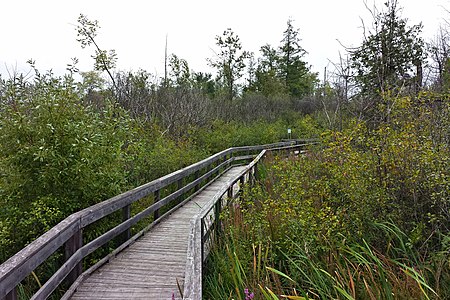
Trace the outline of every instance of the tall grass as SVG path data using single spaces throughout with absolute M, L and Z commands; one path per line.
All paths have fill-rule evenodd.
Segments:
M 407 235 L 392 223 L 377 223 L 372 225 L 385 239 L 382 245 L 371 244 L 363 239 L 356 241 L 350 237 L 341 235 L 327 241 L 323 251 L 312 252 L 302 241 L 287 241 L 292 246 L 289 250 L 274 246 L 273 242 L 263 244 L 252 241 L 242 217 L 239 206 L 234 206 L 225 217 L 226 225 L 229 229 L 211 252 L 204 281 L 205 290 L 203 299 L 231 299 L 248 300 L 250 292 L 254 293 L 254 299 L 387 299 L 448 299 L 448 290 L 442 289 L 448 283 L 450 266 L 447 256 L 442 256 L 434 262 L 429 259 L 427 261 L 412 247 Z

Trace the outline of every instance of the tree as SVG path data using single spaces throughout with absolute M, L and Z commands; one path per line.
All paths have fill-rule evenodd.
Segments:
M 156 83 L 152 82 L 157 80 L 151 74 L 143 70 L 140 70 L 136 72 L 119 72 L 115 74 L 115 80 L 117 85 L 116 94 L 116 99 L 120 106 L 127 110 L 133 118 L 137 119 L 139 118 L 148 122 L 152 122 L 155 118 L 155 105 Z
M 449 26 L 445 27 L 440 27 L 438 34 L 434 40 L 428 44 L 428 51 L 429 51 L 432 63 L 431 64 L 431 69 L 433 73 L 433 84 L 437 90 L 442 91 L 450 88 L 450 84 L 448 83 L 450 80 L 450 37 Z
M 216 83 L 212 77 L 212 74 L 208 73 L 199 72 L 195 72 L 192 74 L 193 86 L 194 88 L 200 90 L 203 94 L 207 95 L 212 98 L 213 98 L 216 92 Z
M 287 22 L 287 28 L 284 32 L 279 49 L 279 70 L 278 70 L 280 78 L 284 81 L 286 87 L 290 95 L 296 97 L 301 97 L 312 92 L 313 90 L 316 79 L 314 75 L 309 72 L 309 68 L 307 67 L 306 62 L 302 61 L 302 57 L 307 53 L 299 44 L 300 38 L 298 37 L 299 29 L 294 29 L 291 18 Z
M 366 105 L 366 109 L 372 109 L 380 98 L 389 91 L 398 93 L 410 90 L 415 93 L 419 91 L 422 85 L 422 66 L 424 59 L 424 42 L 420 35 L 422 27 L 421 24 L 410 27 L 407 24 L 407 20 L 400 17 L 400 11 L 397 0 L 389 0 L 385 3 L 386 9 L 380 12 L 375 11 L 371 11 L 373 16 L 373 31 L 369 31 L 369 35 L 366 36 L 361 46 L 355 49 L 350 51 L 352 62 L 352 66 L 356 72 L 356 81 L 359 85 L 361 95 L 373 100 Z
M 100 27 L 97 20 L 92 21 L 88 19 L 86 15 L 81 14 L 78 18 L 77 33 L 78 31 L 77 37 L 78 35 L 77 41 L 81 43 L 81 47 L 84 49 L 92 44 L 95 46 L 95 55 L 91 56 L 95 59 L 94 66 L 94 70 L 99 71 L 106 71 L 112 82 L 115 90 L 117 88 L 116 83 L 111 71 L 116 66 L 117 56 L 115 50 L 111 50 L 107 51 L 100 48 L 95 39 L 97 35 L 97 31 Z
M 172 83 L 179 86 L 184 85 L 189 85 L 191 78 L 189 66 L 186 60 L 178 57 L 177 55 L 173 54 L 169 57 L 170 77 L 170 79 Z
M 208 59 L 209 65 L 217 69 L 219 73 L 219 78 L 222 79 L 223 84 L 227 91 L 228 98 L 231 102 L 237 92 L 237 82 L 241 77 L 246 65 L 245 60 L 250 56 L 249 52 L 242 50 L 240 38 L 229 28 L 223 32 L 222 36 L 216 36 L 216 44 L 220 50 L 216 57 L 212 59 Z
M 280 59 L 276 49 L 272 48 L 269 44 L 265 44 L 267 45 L 262 46 L 260 50 L 261 56 L 258 60 L 258 65 L 255 72 L 255 79 L 248 88 L 250 91 L 259 92 L 266 96 L 272 96 L 276 95 L 285 94 L 286 90 L 285 86 L 283 82 L 278 75 Z

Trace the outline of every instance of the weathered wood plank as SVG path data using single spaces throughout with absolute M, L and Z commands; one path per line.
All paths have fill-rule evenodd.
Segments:
M 230 148 L 183 169 L 174 172 L 151 182 L 92 206 L 70 216 L 19 253 L 0 266 L 0 299 L 5 297 L 12 289 L 38 265 L 46 259 L 78 231 L 90 224 L 119 209 L 123 209 L 124 217 L 126 221 L 107 232 L 98 238 L 77 250 L 71 257 L 43 288 L 38 297 L 44 297 L 52 290 L 75 268 L 74 274 L 79 273 L 78 268 L 82 259 L 96 249 L 119 234 L 125 232 L 125 238 L 129 238 L 129 230 L 132 225 L 173 200 L 180 197 L 187 191 L 193 188 L 197 189 L 201 183 L 223 169 L 235 160 L 252 158 L 254 152 L 262 149 L 278 147 L 277 151 L 290 150 L 289 145 L 298 144 L 297 140 L 267 145 Z M 131 217 L 129 209 L 130 204 L 175 182 L 179 190 L 166 197 L 135 216 Z M 215 190 L 208 188 L 204 190 L 203 196 L 186 205 L 188 216 L 197 212 L 195 205 L 201 207 L 200 203 L 207 204 L 207 199 L 213 195 Z M 183 187 L 183 178 L 192 174 L 196 174 L 197 179 Z M 222 205 L 216 207 L 216 212 L 207 212 L 208 217 L 218 216 Z M 184 233 L 180 231 L 170 233 L 181 240 Z M 251 177 L 245 172 L 241 174 L 241 183 Z M 158 230 L 161 236 L 168 234 L 168 228 L 162 228 Z M 232 197 L 237 186 L 232 182 L 233 187 L 228 194 Z M 201 170 L 208 170 L 205 175 L 199 176 Z M 246 156 L 237 156 L 243 152 L 247 152 Z M 256 166 L 255 159 L 251 165 Z M 179 219 L 183 221 L 188 221 L 184 218 Z M 230 172 L 234 174 L 230 178 L 237 174 Z M 174 247 L 175 243 L 170 245 Z M 227 178 L 226 174 L 223 178 Z
M 166 299 L 157 297 L 167 296 L 153 291 L 163 284 L 170 288 L 164 291 L 177 292 L 177 299 L 181 299 L 178 293 L 177 281 L 184 287 L 186 262 L 190 225 L 193 216 L 197 214 L 202 208 L 210 202 L 212 197 L 219 188 L 243 168 L 239 167 L 239 170 L 231 169 L 199 194 L 182 207 L 172 213 L 169 218 L 164 219 L 133 244 L 120 253 L 108 263 L 96 271 L 79 286 L 71 299 L 102 299 L 108 295 L 115 298 L 118 294 L 125 299 L 132 299 L 122 290 L 113 288 L 114 285 L 129 288 L 134 291 L 138 291 L 143 284 L 152 288 L 145 292 L 139 292 L 134 296 L 147 295 L 147 299 Z M 97 289 L 89 298 L 89 291 L 99 285 L 109 287 L 100 293 Z M 167 298 L 171 300 L 171 292 Z
M 80 222 L 78 214 L 73 214 L 61 222 L 8 260 L 0 266 L 0 299 L 4 298 L 10 291 L 38 266 L 59 248 L 80 229 Z

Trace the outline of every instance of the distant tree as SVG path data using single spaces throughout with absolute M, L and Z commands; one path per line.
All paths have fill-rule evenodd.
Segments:
M 95 55 L 91 56 L 95 59 L 94 66 L 94 70 L 99 71 L 106 71 L 113 84 L 115 90 L 117 88 L 116 83 L 114 78 L 112 74 L 112 69 L 114 69 L 116 65 L 117 57 L 115 50 L 110 50 L 108 51 L 101 49 L 95 39 L 97 35 L 97 31 L 100 27 L 97 20 L 92 21 L 88 19 L 86 15 L 81 14 L 78 18 L 78 24 L 76 28 L 78 33 L 77 36 L 77 41 L 80 42 L 83 49 L 91 45 L 91 44 L 95 46 Z
M 242 76 L 246 65 L 245 61 L 249 56 L 249 52 L 242 50 L 240 38 L 229 28 L 223 32 L 222 36 L 216 36 L 216 45 L 220 48 L 215 58 L 208 59 L 209 65 L 217 69 L 219 73 L 219 78 L 221 79 L 224 86 L 227 91 L 227 97 L 231 102 L 237 92 L 237 82 Z
M 188 62 L 184 59 L 180 58 L 176 55 L 175 54 L 171 54 L 169 58 L 170 77 L 170 81 L 174 84 L 179 86 L 182 85 L 189 85 L 191 80 L 191 76 L 189 67 Z
M 373 16 L 373 30 L 369 31 L 369 35 L 365 37 L 361 46 L 351 51 L 352 66 L 356 72 L 356 80 L 359 85 L 361 90 L 361 94 L 373 100 L 365 105 L 369 109 L 374 107 L 380 97 L 388 91 L 396 91 L 397 93 L 408 89 L 414 92 L 418 92 L 422 85 L 423 75 L 422 67 L 424 59 L 424 41 L 420 36 L 422 25 L 415 25 L 410 28 L 407 24 L 407 19 L 400 18 L 400 11 L 397 0 L 389 0 L 385 3 L 386 9 L 380 12 L 376 11 L 371 11 Z
M 260 50 L 261 56 L 258 61 L 258 65 L 255 72 L 255 78 L 249 87 L 249 91 L 259 92 L 266 96 L 271 96 L 278 95 L 286 93 L 286 88 L 284 84 L 282 79 L 278 76 L 279 72 L 279 68 L 280 58 L 278 54 L 276 49 L 272 48 L 269 44 L 265 44 L 267 45 L 262 46 Z
M 101 77 L 99 71 L 88 71 L 86 72 L 81 72 L 80 74 L 82 77 L 82 82 L 78 84 L 80 94 L 86 104 L 94 106 L 98 108 L 103 107 L 105 103 L 104 89 L 106 83 L 105 79 Z
M 148 122 L 154 121 L 156 112 L 155 111 L 155 102 L 157 85 L 156 80 L 151 74 L 143 70 L 140 70 L 136 72 L 119 72 L 115 74 L 115 80 L 117 85 L 116 94 L 116 98 L 121 107 L 125 108 L 133 118 L 139 118 Z
M 199 72 L 195 72 L 192 74 L 193 86 L 194 88 L 199 90 L 203 92 L 203 94 L 207 95 L 212 98 L 213 98 L 216 92 L 216 84 L 213 78 L 212 79 L 212 74 L 208 73 Z
M 450 38 L 449 25 L 445 26 L 441 26 L 437 35 L 435 39 L 428 44 L 428 50 L 430 54 L 431 62 L 431 69 L 433 74 L 432 83 L 435 88 L 440 91 L 450 88 Z
M 287 28 L 284 32 L 279 49 L 279 53 L 278 70 L 280 78 L 282 78 L 289 93 L 291 95 L 295 97 L 301 97 L 310 93 L 312 93 L 316 79 L 314 74 L 310 73 L 307 64 L 301 58 L 307 53 L 300 45 L 300 38 L 298 37 L 299 29 L 294 29 L 292 19 L 287 20 Z

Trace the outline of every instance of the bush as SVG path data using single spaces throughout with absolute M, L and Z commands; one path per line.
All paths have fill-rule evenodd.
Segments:
M 123 148 L 128 138 L 131 124 L 125 113 L 110 106 L 102 111 L 97 111 L 89 106 L 83 106 L 71 78 L 54 78 L 48 74 L 38 76 L 35 83 L 14 98 L 14 102 L 4 108 L 0 113 L 0 145 L 2 172 L 0 179 L 1 219 L 2 261 L 54 225 L 63 218 L 73 212 L 117 194 L 127 186 L 125 168 L 126 158 Z
M 225 282 L 225 275 L 221 278 L 207 277 L 208 289 L 215 298 L 220 290 L 216 288 L 221 279 L 221 286 L 234 288 L 220 291 L 242 298 L 242 289 L 258 290 L 259 297 L 271 296 L 272 289 L 277 294 L 298 292 L 300 298 L 341 299 L 386 299 L 449 298 L 449 278 L 448 251 L 448 242 L 450 217 L 449 208 L 450 175 L 448 171 L 450 155 L 450 144 L 447 138 L 450 113 L 448 95 L 423 94 L 416 99 L 406 98 L 390 99 L 389 103 L 397 104 L 388 108 L 379 106 L 380 114 L 385 114 L 385 121 L 374 128 L 355 120 L 346 125 L 346 129 L 340 132 L 331 131 L 323 133 L 321 147 L 310 151 L 304 155 L 290 160 L 277 158 L 266 160 L 266 168 L 260 167 L 261 178 L 257 185 L 246 188 L 229 222 L 230 230 L 223 245 L 213 254 L 212 263 L 219 262 L 222 272 L 239 266 L 242 280 L 231 276 L 232 284 Z M 265 264 L 278 270 L 274 275 L 255 271 L 261 253 L 254 250 L 260 244 L 267 251 L 263 258 Z M 233 254 L 229 264 L 220 259 L 229 256 Z

